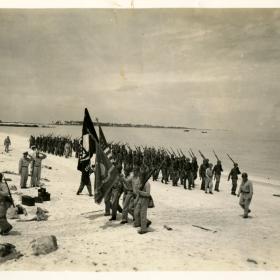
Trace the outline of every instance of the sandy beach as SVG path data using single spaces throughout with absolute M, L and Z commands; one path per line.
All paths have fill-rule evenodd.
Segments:
M 42 181 L 47 189 L 51 194 L 51 201 L 37 204 L 33 207 L 26 207 L 30 217 L 35 214 L 37 206 L 49 210 L 49 217 L 48 221 L 19 222 L 18 220 L 8 220 L 14 226 L 9 236 L 1 236 L 1 243 L 11 242 L 24 255 L 20 259 L 8 261 L 0 265 L 0 271 L 16 271 L 20 270 L 45 271 L 162 271 L 221 270 L 280 270 L 280 241 L 279 237 L 280 219 L 279 198 L 272 194 L 280 194 L 279 186 L 271 184 L 266 184 L 253 180 L 254 186 L 254 194 L 251 206 L 252 212 L 249 219 L 242 219 L 243 212 L 238 203 L 238 198 L 230 194 L 230 182 L 226 181 L 227 172 L 225 172 L 221 182 L 221 191 L 212 195 L 206 194 L 200 190 L 199 179 L 194 190 L 185 190 L 181 187 L 174 187 L 151 181 L 152 193 L 156 207 L 148 210 L 148 215 L 152 222 L 150 233 L 143 235 L 137 234 L 137 230 L 130 224 L 120 225 L 120 214 L 117 221 L 109 222 L 109 218 L 104 216 L 104 204 L 98 205 L 94 203 L 94 199 L 88 196 L 85 188 L 82 195 L 78 196 L 76 194 L 80 179 L 80 172 L 76 170 L 77 162 L 75 158 L 68 159 L 50 155 L 42 162 L 53 169 L 42 168 L 42 177 L 47 179 Z M 18 163 L 23 151 L 28 150 L 28 139 L 20 136 L 10 135 L 12 142 L 11 151 L 7 154 L 0 152 L 0 171 L 18 172 Z M 58 242 L 58 250 L 45 256 L 33 256 L 30 247 L 30 241 L 43 235 L 56 235 Z M 31 188 L 23 190 L 19 188 L 19 175 L 6 174 L 6 178 L 12 178 L 10 185 L 16 185 L 18 189 L 12 192 L 16 204 L 21 203 L 21 194 L 37 195 L 37 189 Z M 0 132 L 0 141 L 4 140 L 6 134 Z M 166 230 L 165 225 L 173 229 Z M 95 180 L 92 175 L 92 185 Z M 22 215 L 20 219 L 27 219 Z M 209 229 L 204 231 L 201 227 Z

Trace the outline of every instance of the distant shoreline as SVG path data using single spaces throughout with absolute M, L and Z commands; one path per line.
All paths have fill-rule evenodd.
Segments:
M 195 131 L 200 131 L 203 133 L 207 133 L 207 131 L 217 130 L 221 130 L 225 131 L 227 129 L 221 129 L 199 128 L 192 127 L 178 126 L 168 126 L 160 125 L 138 124 L 133 124 L 127 123 L 123 124 L 119 123 L 113 123 L 93 122 L 94 125 L 97 126 L 99 125 L 103 127 L 114 127 L 135 128 L 142 128 L 163 129 L 174 129 L 183 130 L 184 132 Z M 59 122 L 61 121 L 54 122 L 47 124 L 34 123 L 12 122 L 6 122 L 0 121 L 0 128 L 1 126 L 8 127 L 24 127 L 45 128 L 52 128 L 56 126 L 82 126 L 84 122 L 80 121 L 69 121 Z
M 0 126 L 11 127 L 32 127 L 37 128 L 41 127 L 50 128 L 53 126 L 39 124 L 29 123 L 12 122 L 0 122 Z
M 100 123 L 94 122 L 92 123 L 96 126 L 99 125 L 103 127 L 117 127 L 136 128 L 150 128 L 169 129 L 189 130 L 198 130 L 209 131 L 213 129 L 207 129 L 195 128 L 180 126 L 169 126 L 159 125 L 139 124 L 130 124 L 108 123 L 98 122 Z M 74 121 L 72 122 L 70 121 L 68 122 L 61 123 L 57 122 L 53 123 L 50 125 L 63 126 L 82 126 L 83 124 L 83 122 Z

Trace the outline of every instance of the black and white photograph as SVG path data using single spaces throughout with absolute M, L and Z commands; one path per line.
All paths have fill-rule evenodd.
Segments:
M 140 272 L 219 271 L 280 271 L 280 265 L 280 54 L 280 8 L 179 8 L 140 8 L 131 0 L 130 7 L 119 8 L 116 3 L 108 8 L 0 8 L 0 267 L 0 271 Z

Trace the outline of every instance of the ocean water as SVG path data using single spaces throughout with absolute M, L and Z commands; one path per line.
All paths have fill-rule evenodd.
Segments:
M 199 149 L 213 163 L 217 162 L 212 151 L 214 150 L 221 160 L 225 171 L 228 172 L 232 167 L 232 163 L 227 156 L 226 153 L 230 154 L 235 161 L 238 162 L 241 172 L 246 172 L 251 176 L 264 179 L 265 182 L 270 182 L 278 184 L 280 181 L 280 138 L 278 132 L 272 134 L 258 133 L 242 133 L 237 131 L 225 130 L 210 130 L 206 133 L 203 133 L 199 130 L 191 130 L 187 132 L 177 129 L 132 128 L 106 127 L 102 127 L 108 141 L 128 143 L 133 147 L 136 145 L 160 147 L 164 147 L 176 151 L 180 149 L 188 156 L 188 149 L 192 148 L 198 159 L 201 163 L 201 158 L 198 152 Z M 73 137 L 81 137 L 81 126 L 56 126 L 52 128 L 29 128 L 7 127 L 0 127 L 0 132 L 8 134 L 17 134 L 22 136 L 26 136 L 27 140 L 31 134 L 35 135 L 52 133 L 55 135 L 70 135 Z M 0 139 L 3 143 L 4 139 Z

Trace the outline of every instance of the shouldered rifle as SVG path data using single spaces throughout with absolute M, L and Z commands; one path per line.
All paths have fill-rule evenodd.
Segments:
M 227 152 L 227 155 L 229 158 L 233 163 L 234 165 L 236 163 Z
M 191 158 L 193 159 L 193 156 L 191 152 L 189 151 L 188 151 Z
M 181 157 L 183 156 L 179 150 L 178 148 L 177 150 L 177 152 L 180 158 Z
M 157 167 L 153 168 L 145 179 L 140 188 L 138 189 L 141 191 L 143 190 L 145 185 L 148 181 L 155 171 L 159 169 L 160 170 L 163 164 L 163 162 L 161 162 L 161 164 Z
M 172 148 L 171 146 L 170 148 L 171 150 L 174 155 L 177 156 L 177 155 Z
M 164 149 L 165 154 L 167 150 L 167 155 L 168 153 L 171 157 L 172 153 L 166 148 L 166 150 Z
M 195 157 L 195 155 L 190 147 L 190 151 L 192 155 L 192 157 Z
M 199 149 L 199 152 L 202 158 L 205 159 L 206 159 L 206 158 Z
M 7 181 L 5 177 L 3 176 L 4 181 L 7 187 L 9 196 L 11 200 L 13 207 L 15 207 L 14 201 L 11 194 Z
M 214 155 L 219 162 L 220 160 L 214 150 L 213 151 Z
M 180 150 L 180 151 L 182 155 L 182 156 L 186 156 L 185 155 L 181 149 Z

